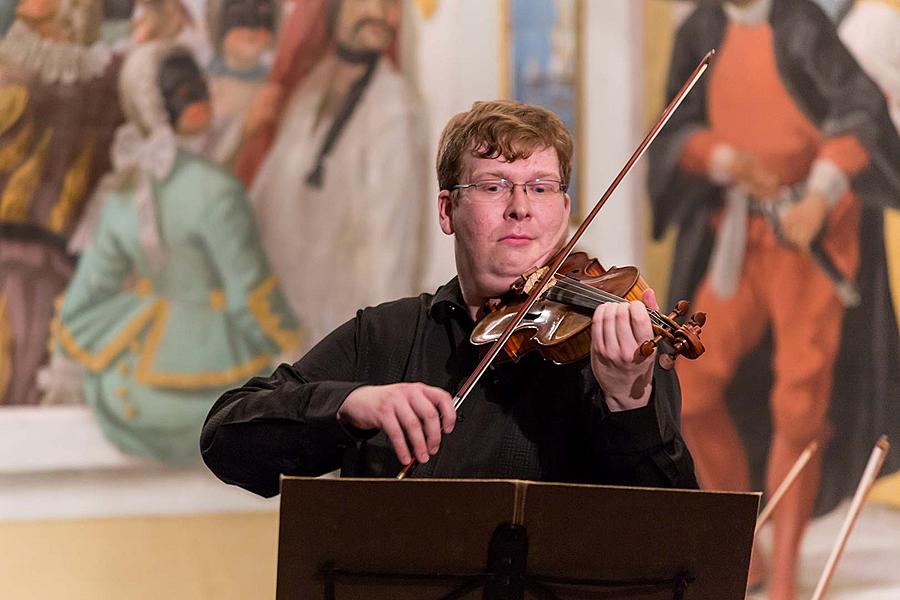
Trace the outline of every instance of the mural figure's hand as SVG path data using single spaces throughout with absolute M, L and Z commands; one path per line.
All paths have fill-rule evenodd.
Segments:
M 782 233 L 786 239 L 804 252 L 808 251 L 811 243 L 823 226 L 830 210 L 827 200 L 820 192 L 808 192 L 801 201 L 791 206 L 780 218 Z
M 249 135 L 255 132 L 265 125 L 270 123 L 274 123 L 283 99 L 284 90 L 281 84 L 274 82 L 267 82 L 260 90 L 250 106 L 246 114 L 243 127 L 245 136 Z
M 753 154 L 749 152 L 741 151 L 736 154 L 731 164 L 731 173 L 732 179 L 735 183 L 744 185 L 751 195 L 761 198 L 768 198 L 773 196 L 778 192 L 779 184 L 778 177 L 771 171 Z

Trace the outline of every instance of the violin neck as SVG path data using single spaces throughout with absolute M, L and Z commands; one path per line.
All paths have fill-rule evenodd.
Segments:
M 602 297 L 597 295 L 596 291 L 588 286 L 584 286 L 585 289 L 579 289 L 574 285 L 568 283 L 564 289 L 559 285 L 555 285 L 548 290 L 545 297 L 549 300 L 562 303 L 570 306 L 574 306 L 587 309 L 591 311 L 595 310 L 599 305 L 609 302 L 624 302 L 625 300 L 612 295 L 604 293 Z
M 546 291 L 545 299 L 558 302 L 568 305 L 586 309 L 592 312 L 600 305 L 610 302 L 624 303 L 629 301 L 616 295 L 597 289 L 578 281 L 567 279 L 558 282 Z M 668 325 L 657 311 L 648 308 L 647 310 L 651 317 L 651 321 L 655 325 L 669 329 Z

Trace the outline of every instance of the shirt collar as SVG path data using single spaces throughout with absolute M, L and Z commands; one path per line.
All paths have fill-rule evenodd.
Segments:
M 745 6 L 736 6 L 726 1 L 723 6 L 729 20 L 745 26 L 755 26 L 768 21 L 772 6 L 772 0 L 756 0 Z
M 468 309 L 463 298 L 460 285 L 456 276 L 447 283 L 439 288 L 433 296 L 430 308 L 430 313 L 437 318 L 444 318 L 450 316 L 454 316 L 465 315 L 468 319 L 469 315 Z

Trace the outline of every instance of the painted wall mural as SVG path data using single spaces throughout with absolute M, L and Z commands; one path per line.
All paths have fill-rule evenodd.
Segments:
M 356 312 L 356 308 L 415 292 L 424 253 L 425 165 L 421 106 L 397 61 L 401 11 L 413 9 L 399 0 L 211 0 L 207 3 L 176 0 L 96 0 L 60 4 L 28 0 L 17 3 L 0 43 L 0 407 L 87 403 L 108 439 L 123 451 L 177 464 L 195 460 L 199 428 L 209 406 L 222 391 L 297 355 Z

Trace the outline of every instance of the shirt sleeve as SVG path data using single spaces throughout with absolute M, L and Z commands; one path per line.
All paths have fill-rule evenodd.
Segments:
M 203 427 L 200 443 L 202 456 L 206 464 L 220 479 L 266 497 L 279 493 L 280 475 L 318 476 L 340 467 L 344 450 L 357 442 L 357 436 L 337 421 L 337 411 L 350 392 L 365 383 L 357 381 L 357 319 L 352 319 L 333 332 L 296 363 L 280 365 L 271 376 L 254 378 L 241 387 L 227 392 L 214 404 Z
M 597 392 L 594 402 L 595 414 L 590 444 L 593 475 L 596 482 L 605 484 L 698 489 L 692 458 L 679 432 L 678 417 L 680 410 L 680 391 L 675 372 L 663 370 L 657 365 L 655 369 L 651 399 L 645 407 L 623 411 L 611 412 L 606 406 L 601 390 Z

